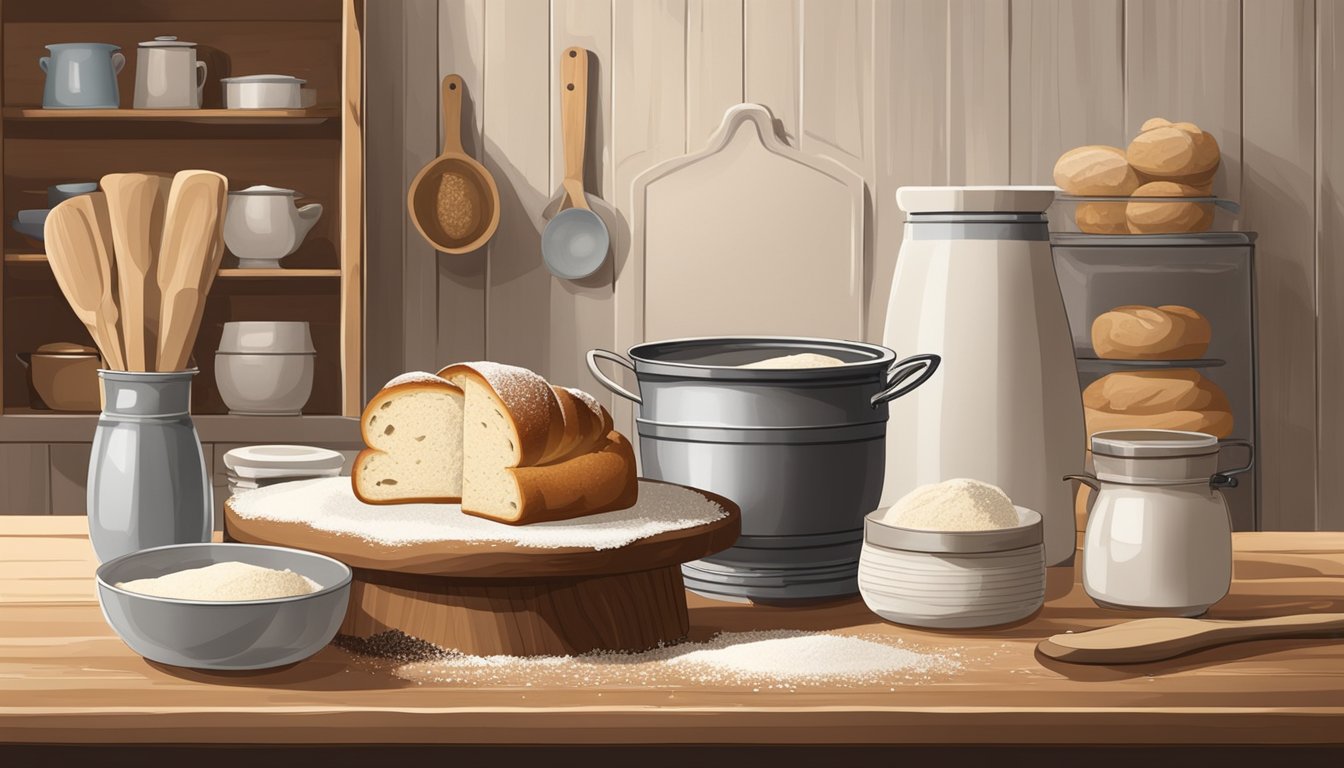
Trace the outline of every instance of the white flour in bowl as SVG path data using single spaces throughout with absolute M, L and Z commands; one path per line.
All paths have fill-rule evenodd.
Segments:
M 918 487 L 903 497 L 883 515 L 882 522 L 903 528 L 936 531 L 978 531 L 1016 528 L 1020 523 L 1016 509 L 1007 495 L 996 486 L 972 479 L 954 479 Z
M 922 682 L 961 669 L 959 653 L 915 650 L 883 637 L 846 635 L 786 630 L 722 633 L 705 642 L 689 642 L 638 653 L 595 652 L 573 656 L 516 657 L 512 656 L 471 656 L 443 650 L 401 635 L 400 644 L 389 638 L 375 643 L 345 640 L 347 648 L 391 655 L 400 664 L 392 672 L 401 678 L 420 683 L 443 683 L 479 686 L 523 687 L 630 686 L 642 687 L 719 686 L 786 689 L 810 687 L 871 687 Z
M 696 492 L 679 486 L 640 481 L 637 504 L 628 509 L 565 520 L 516 526 L 465 514 L 459 504 L 427 503 L 368 505 L 354 497 L 349 477 L 334 477 L 270 485 L 235 497 L 229 502 L 235 514 L 242 518 L 302 523 L 319 530 L 359 537 L 364 540 L 393 546 L 440 541 L 472 541 L 509 543 L 528 548 L 589 548 L 597 550 L 612 549 L 662 533 L 704 525 L 727 516 L 723 508 Z
M 742 365 L 738 367 L 752 369 L 802 369 L 831 367 L 845 365 L 845 361 L 831 356 L 813 353 L 800 353 L 800 354 L 780 356 Z
M 239 562 L 220 562 L 208 566 L 178 571 L 154 578 L 141 579 L 117 583 L 116 588 L 145 595 L 185 600 L 216 601 L 240 601 L 272 599 L 310 594 L 321 590 L 320 585 L 307 577 L 288 570 L 277 570 Z

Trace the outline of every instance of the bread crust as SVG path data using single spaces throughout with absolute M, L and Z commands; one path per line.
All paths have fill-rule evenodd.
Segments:
M 1100 314 L 1095 318 L 1091 327 L 1091 341 L 1098 357 L 1109 359 L 1135 359 L 1174 360 L 1198 358 L 1205 354 L 1211 339 L 1211 328 L 1207 320 L 1193 309 L 1176 305 L 1153 307 L 1142 305 L 1124 305 Z
M 1218 385 L 1192 369 L 1119 372 L 1109 374 L 1095 381 L 1084 390 L 1083 400 L 1085 407 L 1112 414 L 1141 415 L 1160 415 L 1176 411 L 1231 411 L 1230 403 L 1226 395 Z
M 469 508 L 465 503 L 462 508 L 465 513 L 510 524 L 523 524 L 571 519 L 604 512 L 626 509 L 634 505 L 638 498 L 638 485 L 633 447 L 623 435 L 614 430 L 609 432 L 593 450 L 556 463 L 539 466 L 516 467 L 510 470 L 522 501 L 518 515 L 510 520 Z
M 1053 172 L 1054 182 L 1069 194 L 1078 195 L 1127 196 L 1140 185 L 1140 181 L 1133 168 L 1127 163 L 1125 151 L 1119 148 L 1103 145 L 1089 145 L 1075 148 L 1062 154 L 1056 162 Z
M 360 486 L 364 479 L 365 466 L 369 459 L 376 455 L 388 453 L 372 447 L 370 427 L 370 417 L 376 415 L 383 403 L 400 394 L 422 391 L 428 392 L 447 391 L 462 395 L 462 390 L 448 381 L 436 382 L 419 380 L 411 382 L 389 386 L 382 389 L 372 397 L 361 415 L 360 424 L 361 438 L 366 447 L 357 454 L 352 466 L 351 484 L 354 495 L 363 503 L 374 505 L 381 505 L 424 502 L 429 503 L 458 503 L 461 499 L 455 496 L 435 497 L 399 497 L 392 499 L 375 499 L 367 497 L 361 492 Z
M 1205 411 L 1173 411 L 1161 414 L 1138 415 L 1111 413 L 1085 407 L 1086 432 L 1089 436 L 1101 431 L 1139 429 L 1163 429 L 1200 432 L 1220 438 L 1230 437 L 1235 421 L 1230 411 L 1209 410 Z
M 561 406 L 552 388 L 542 377 L 527 369 L 491 362 L 470 362 L 451 365 L 439 371 L 438 375 L 466 390 L 460 381 L 464 378 L 472 378 L 486 386 L 502 406 L 505 418 L 509 420 L 518 438 L 513 466 L 527 466 L 541 463 L 549 453 L 553 452 L 565 437 L 565 428 Z

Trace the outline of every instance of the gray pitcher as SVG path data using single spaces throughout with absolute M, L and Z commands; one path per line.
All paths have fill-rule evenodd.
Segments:
M 49 109 L 62 109 L 99 108 L 114 109 L 119 107 L 119 94 L 117 78 L 126 61 L 118 46 L 104 43 L 62 43 L 45 46 L 51 55 L 39 57 L 39 65 L 46 76 L 43 101 L 43 107 Z
M 100 562 L 139 550 L 171 544 L 208 542 L 212 534 L 213 502 L 202 446 L 189 413 L 191 380 L 197 371 L 150 373 L 99 370 L 106 401 L 95 432 L 89 468 L 87 495 L 90 537 Z

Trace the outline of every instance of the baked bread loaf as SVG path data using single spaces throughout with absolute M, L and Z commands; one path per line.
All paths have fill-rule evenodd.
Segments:
M 1151 118 L 1144 122 L 1139 133 L 1130 144 L 1125 153 L 1127 161 L 1137 172 L 1151 179 L 1174 180 L 1197 186 L 1210 181 L 1220 162 L 1220 149 L 1214 137 L 1191 122 L 1173 123 L 1162 118 Z
M 487 362 L 450 365 L 438 373 L 464 392 L 463 512 L 510 523 L 527 523 L 570 518 L 631 507 L 638 497 L 633 448 L 624 436 L 612 429 L 611 416 L 596 400 L 575 390 L 554 388 L 538 375 L 523 368 Z
M 1200 232 L 1207 231 L 1213 223 L 1214 207 L 1211 203 L 1182 202 L 1170 200 L 1150 202 L 1131 200 L 1126 206 L 1126 216 L 1129 232 L 1151 234 Z M 1133 193 L 1134 197 L 1199 197 L 1208 195 L 1208 189 L 1169 181 L 1153 181 L 1138 187 Z
M 612 428 L 612 417 L 596 399 L 582 391 L 552 386 L 531 370 L 481 361 L 448 366 L 437 374 L 419 373 L 396 378 L 368 403 L 361 422 L 367 449 L 358 455 L 352 477 L 355 496 L 368 503 L 460 502 L 464 512 L 513 524 L 565 519 L 632 507 L 638 498 L 634 451 L 628 440 Z
M 1123 196 L 1131 194 L 1140 184 L 1140 180 L 1126 159 L 1126 153 L 1119 148 L 1102 145 L 1092 145 L 1071 149 L 1059 157 L 1052 174 L 1056 184 L 1069 194 L 1088 196 Z
M 433 373 L 413 372 L 396 377 L 372 398 L 362 414 L 361 431 L 366 448 L 357 455 L 352 468 L 352 485 L 356 496 L 366 503 L 429 502 L 459 502 L 462 494 L 462 429 L 463 395 L 462 390 Z
M 1110 373 L 1093 382 L 1082 392 L 1085 407 L 1116 414 L 1141 415 L 1158 415 L 1176 411 L 1230 411 L 1230 404 L 1226 395 L 1218 385 L 1192 369 L 1172 369 Z
M 1125 305 L 1100 314 L 1092 323 L 1091 336 L 1093 347 L 1098 357 L 1109 359 L 1130 359 L 1171 360 L 1200 358 L 1204 355 L 1211 340 L 1211 326 L 1203 316 L 1191 308 L 1177 305 L 1154 307 L 1142 305 Z
M 1231 435 L 1234 423 L 1232 414 L 1228 411 L 1173 411 L 1162 414 L 1118 414 L 1085 407 L 1084 412 L 1087 433 L 1089 437 L 1099 431 L 1141 429 L 1160 429 L 1202 432 L 1222 439 Z

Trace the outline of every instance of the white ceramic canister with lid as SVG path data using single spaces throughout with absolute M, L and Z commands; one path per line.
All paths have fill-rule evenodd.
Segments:
M 1104 607 L 1130 608 L 1176 616 L 1198 616 L 1227 594 L 1232 576 L 1231 525 L 1228 509 L 1220 487 L 1236 487 L 1235 475 L 1249 470 L 1252 464 L 1225 472 L 1218 472 L 1220 444 L 1216 437 L 1203 433 L 1153 429 L 1104 431 L 1091 436 L 1095 475 L 1069 475 L 1099 491 L 1088 517 L 1083 554 L 1083 584 L 1090 597 Z M 1247 441 L 1229 440 L 1221 445 L 1252 449 Z
M 883 344 L 899 352 L 926 351 L 942 356 L 943 368 L 926 385 L 891 404 L 881 508 L 887 508 L 916 487 L 955 478 L 972 478 L 999 486 L 1018 505 L 1041 512 L 1047 565 L 1063 564 L 1073 556 L 1076 544 L 1073 498 L 1057 478 L 1083 469 L 1085 457 L 1083 410 L 1071 336 L 1051 252 L 1045 212 L 1056 196 L 1054 187 L 902 187 L 897 192 L 897 203 L 908 215 L 888 306 Z

